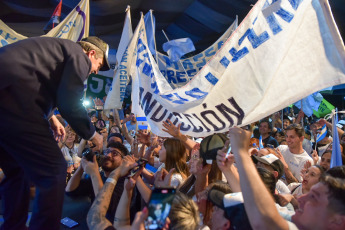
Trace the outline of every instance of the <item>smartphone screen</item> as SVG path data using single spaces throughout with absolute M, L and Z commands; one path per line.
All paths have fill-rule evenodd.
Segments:
M 78 225 L 78 222 L 75 221 L 67 217 L 66 217 L 62 219 L 61 218 L 61 223 L 66 226 L 70 228 L 72 228 Z
M 152 191 L 152 192 L 150 201 L 148 206 L 149 214 L 149 215 L 146 222 L 146 229 L 151 229 L 149 230 L 157 229 L 161 229 L 164 227 L 165 221 L 169 214 L 171 208 L 171 204 L 175 195 L 175 189 L 171 188 L 157 188 Z

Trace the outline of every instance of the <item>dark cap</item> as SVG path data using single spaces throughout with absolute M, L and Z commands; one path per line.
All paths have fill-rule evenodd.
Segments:
M 124 140 L 123 136 L 119 133 L 112 133 L 109 135 L 108 136 L 107 140 L 108 142 L 111 137 L 117 137 L 121 139 L 122 141 L 122 145 L 124 141 Z
M 261 157 L 256 156 L 252 156 L 254 157 L 254 162 L 257 163 L 257 161 L 258 161 L 264 164 L 271 166 L 273 169 L 274 170 L 278 172 L 278 178 L 276 179 L 280 179 L 284 172 L 284 167 L 282 163 L 279 158 L 275 156 L 275 155 L 271 153 L 271 154 L 266 155 Z
M 100 69 L 100 71 L 105 71 L 110 70 L 110 66 L 108 60 L 109 47 L 108 44 L 99 38 L 95 36 L 91 36 L 83 39 L 81 41 L 87 42 L 92 44 L 99 48 L 99 49 L 103 51 L 103 56 L 104 60 L 103 61 L 103 65 Z
M 215 134 L 208 136 L 201 141 L 200 146 L 200 155 L 204 160 L 205 163 L 208 160 L 216 160 L 217 152 L 218 150 L 222 149 L 227 138 L 224 134 L 218 133 L 219 134 Z
M 244 204 L 243 197 L 241 192 L 235 193 L 231 193 L 227 194 L 220 191 L 216 189 L 212 188 L 209 192 L 208 195 L 208 199 L 215 205 L 223 210 L 224 210 L 224 217 L 228 219 L 230 222 L 230 228 L 228 229 L 237 229 L 250 230 L 252 229 L 247 215 L 245 209 Z

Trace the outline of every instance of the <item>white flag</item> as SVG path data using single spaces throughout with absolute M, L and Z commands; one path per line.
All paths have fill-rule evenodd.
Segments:
M 104 109 L 111 109 L 115 108 L 118 109 L 122 108 L 122 103 L 125 97 L 126 89 L 127 85 L 129 81 L 130 72 L 130 68 L 133 60 L 135 64 L 134 48 L 135 50 L 138 39 L 139 32 L 144 26 L 143 19 L 139 21 L 138 25 L 134 32 L 134 36 L 130 31 L 132 27 L 130 19 L 130 11 L 128 10 L 126 15 L 126 19 L 122 35 L 125 35 L 125 37 L 121 37 L 121 41 L 119 47 L 118 52 L 122 52 L 120 60 L 117 64 L 117 68 L 115 71 L 115 75 L 113 80 L 112 85 L 108 93 L 107 99 L 104 105 Z M 118 57 L 116 54 L 116 60 Z
M 128 52 L 127 48 L 129 43 L 133 36 L 132 25 L 131 20 L 130 7 L 128 6 L 126 10 L 126 15 L 123 29 L 122 34 L 118 48 L 116 56 L 116 65 L 112 85 L 108 93 L 107 98 L 105 102 L 104 109 L 110 109 L 115 108 L 119 109 L 122 108 L 122 104 L 125 94 L 127 83 L 128 85 L 129 78 L 127 74 L 127 70 L 125 66 L 127 62 Z M 123 62 L 121 61 L 124 57 Z
M 161 136 L 169 136 L 162 129 L 162 122 L 169 118 L 174 124 L 181 124 L 182 133 L 196 137 L 200 137 L 227 131 L 229 127 L 249 124 L 275 112 L 309 95 L 314 92 L 330 86 L 345 83 L 345 49 L 326 0 L 281 0 L 275 1 L 259 0 L 244 20 L 216 54 L 212 58 L 194 77 L 186 86 L 172 90 L 168 82 L 163 82 L 158 69 L 143 38 L 138 38 L 136 67 L 139 78 L 139 105 L 144 111 L 153 132 Z
M 90 18 L 89 7 L 89 0 L 81 0 L 79 4 L 65 17 L 65 19 L 47 33 L 45 36 L 51 37 L 55 37 L 67 39 L 74 41 L 80 41 L 81 39 L 89 36 L 89 22 Z

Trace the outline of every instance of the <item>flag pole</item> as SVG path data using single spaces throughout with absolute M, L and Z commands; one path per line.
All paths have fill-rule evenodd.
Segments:
M 157 62 L 157 50 L 156 46 L 155 33 L 155 28 L 153 24 L 153 18 L 152 11 L 154 10 L 150 9 L 151 23 L 153 36 L 155 48 L 155 58 Z
M 187 81 L 190 82 L 189 76 L 180 59 L 179 61 L 187 77 Z M 163 29 L 162 31 L 163 33 L 168 42 L 170 41 L 165 32 L 164 31 Z
M 301 110 L 303 113 L 303 99 L 301 99 Z M 301 123 L 303 128 L 304 128 L 304 122 L 302 117 L 301 119 Z

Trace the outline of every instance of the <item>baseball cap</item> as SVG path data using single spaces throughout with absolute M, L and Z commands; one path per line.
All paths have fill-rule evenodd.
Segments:
M 230 228 L 228 229 L 239 229 L 248 230 L 252 229 L 250 225 L 250 223 L 245 210 L 244 204 L 243 197 L 241 192 L 235 193 L 231 193 L 227 194 L 213 188 L 209 191 L 208 195 L 208 199 L 215 205 L 220 208 L 224 210 L 224 215 L 230 222 Z
M 216 160 L 217 152 L 218 150 L 222 149 L 227 138 L 224 134 L 218 133 L 216 134 L 215 134 L 208 136 L 201 141 L 200 146 L 200 156 L 203 158 L 204 162 L 210 163 L 210 160 Z
M 107 141 L 110 141 L 108 140 L 112 137 L 117 137 L 121 139 L 123 144 L 124 140 L 123 136 L 119 133 L 110 133 L 112 134 L 108 135 Z
M 254 161 L 259 161 L 260 162 L 267 165 L 271 166 L 274 170 L 278 172 L 278 180 L 283 175 L 284 171 L 284 167 L 282 163 L 279 158 L 275 156 L 275 155 L 271 153 L 272 154 L 270 154 L 260 157 L 254 155 L 253 157 Z M 254 162 L 256 163 L 258 162 Z
M 83 39 L 81 41 L 87 42 L 92 44 L 99 48 L 99 49 L 103 51 L 103 56 L 104 60 L 103 61 L 103 65 L 100 69 L 100 71 L 105 71 L 110 70 L 110 66 L 108 60 L 109 47 L 108 44 L 99 38 L 95 36 L 91 36 Z

